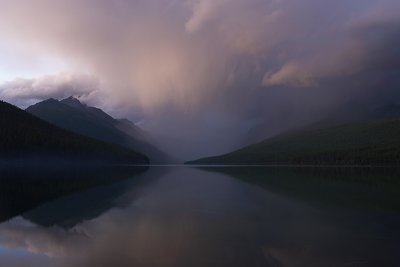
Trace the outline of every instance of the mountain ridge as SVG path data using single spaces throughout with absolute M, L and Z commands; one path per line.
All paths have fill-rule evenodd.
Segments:
M 400 120 L 400 119 L 385 119 L 354 123 L 319 129 L 299 129 L 283 133 L 229 153 L 217 156 L 204 158 L 187 162 L 187 164 L 221 164 L 236 165 L 240 164 L 259 165 L 338 165 L 400 165 Z
M 26 111 L 48 122 L 70 131 L 103 141 L 117 144 L 142 153 L 148 156 L 153 163 L 160 163 L 168 160 L 168 156 L 157 148 L 148 142 L 146 135 L 142 130 L 127 119 L 120 120 L 114 118 L 99 108 L 88 106 L 82 103 L 77 99 L 72 96 L 62 100 L 49 99 L 38 103 L 27 108 Z
M 42 162 L 59 161 L 75 162 L 84 161 L 99 161 L 112 163 L 148 164 L 148 158 L 142 154 L 117 145 L 104 142 L 64 130 L 58 127 L 38 118 L 6 102 L 0 101 L 0 111 L 2 115 L 0 118 L 0 156 L 1 160 L 6 162 L 25 161 L 38 161 Z

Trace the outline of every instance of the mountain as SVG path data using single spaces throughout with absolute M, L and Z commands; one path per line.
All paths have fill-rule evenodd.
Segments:
M 386 120 L 380 120 L 347 124 L 338 126 L 320 129 L 305 129 L 287 132 L 246 147 L 228 154 L 196 160 L 187 164 L 288 164 L 355 165 L 400 165 L 400 119 L 388 119 Z
M 66 131 L 60 128 L 50 124 L 10 104 L 0 101 L 0 161 L 36 161 L 47 160 L 45 162 L 62 160 L 78 162 L 85 161 L 100 161 L 110 163 L 115 163 L 148 164 L 148 158 L 141 154 L 117 145 L 104 142 Z
M 316 114 L 317 118 L 312 119 L 311 117 L 306 120 L 297 119 L 294 121 L 288 121 L 287 119 L 278 117 L 273 117 L 260 122 L 249 129 L 248 133 L 244 136 L 242 144 L 244 146 L 260 142 L 266 139 L 288 131 L 292 129 L 320 129 L 332 127 L 359 122 L 367 122 L 373 120 L 391 119 L 400 118 L 400 104 L 395 102 L 383 104 L 383 105 L 373 107 L 365 105 L 350 102 L 342 105 L 338 106 L 331 110 L 326 112 L 322 116 Z
M 77 98 L 70 97 L 60 101 L 53 99 L 49 99 L 38 103 L 27 108 L 26 111 L 48 122 L 67 130 L 93 138 L 103 141 L 120 145 L 147 155 L 153 163 L 158 163 L 167 161 L 169 157 L 154 146 L 150 144 L 149 135 L 126 119 L 119 120 L 112 117 L 100 109 L 82 104 Z
M 348 106 L 343 106 L 339 109 L 333 111 L 322 119 L 307 125 L 303 128 L 312 129 L 319 129 L 337 126 L 347 124 L 355 123 L 366 122 L 374 120 L 395 119 L 400 118 L 400 104 L 394 103 L 388 103 L 383 105 L 375 107 L 356 106 L 355 108 Z

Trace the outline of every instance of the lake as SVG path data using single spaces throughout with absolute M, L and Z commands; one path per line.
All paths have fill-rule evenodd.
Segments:
M 324 266 L 400 266 L 400 178 L 396 169 L 368 168 L 243 167 L 210 167 L 194 168 L 185 166 L 121 167 L 59 170 L 19 169 L 1 171 L 0 186 L 0 266 L 15 267 L 57 266 L 74 267 L 126 266 L 145 267 L 171 266 L 186 267 L 195 266 L 242 267 L 261 266 Z

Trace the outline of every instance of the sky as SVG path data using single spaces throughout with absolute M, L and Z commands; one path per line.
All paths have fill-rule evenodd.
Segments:
M 50 97 L 61 99 L 73 95 L 88 104 L 100 107 L 117 117 L 127 117 L 152 134 L 162 148 L 180 158 L 185 159 L 224 153 L 283 131 L 312 123 L 332 114 L 342 114 L 356 109 L 369 108 L 400 100 L 400 0 L 348 0 L 344 1 L 318 0 L 106 0 L 0 0 L 0 98 L 23 108 Z

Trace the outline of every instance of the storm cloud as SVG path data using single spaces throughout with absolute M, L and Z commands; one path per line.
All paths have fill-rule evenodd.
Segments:
M 90 103 L 95 103 L 112 112 L 130 117 L 162 140 L 164 147 L 184 158 L 188 158 L 226 152 L 243 144 L 246 134 L 258 124 L 266 125 L 263 134 L 270 135 L 288 128 L 311 122 L 345 104 L 375 105 L 398 100 L 400 57 L 398 48 L 400 43 L 400 2 L 393 0 L 374 1 L 370 0 L 334 1 L 322 0 L 174 0 L 166 1 L 156 0 L 72 1 L 50 0 L 25 1 L 21 0 L 0 0 L 0 38 L 13 40 L 29 46 L 33 53 L 47 53 L 61 57 L 75 67 L 74 71 L 85 73 L 92 78 L 54 78 L 43 78 L 11 81 L 0 86 L 0 95 L 7 100 L 20 105 L 46 97 L 63 97 L 69 94 L 78 95 Z M 181 151 L 175 150 L 178 142 Z

